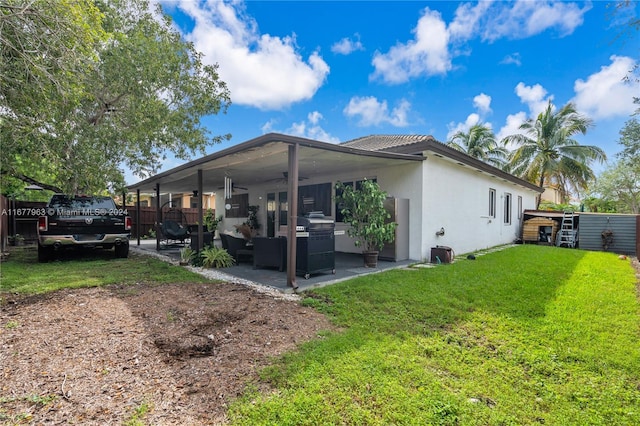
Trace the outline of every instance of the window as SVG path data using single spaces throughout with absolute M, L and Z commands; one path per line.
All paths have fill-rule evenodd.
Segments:
M 308 185 L 299 187 L 298 200 L 298 215 L 303 216 L 311 212 L 321 212 L 326 216 L 331 216 L 331 183 L 324 183 L 322 184 Z
M 335 212 L 336 222 L 344 222 L 344 217 L 341 211 L 343 208 L 342 203 L 335 203 Z M 355 182 L 342 182 L 346 186 L 351 186 L 355 188 L 355 190 L 359 190 L 362 186 L 363 180 L 359 180 Z M 340 196 L 343 191 L 336 189 L 336 197 Z M 377 183 L 377 178 L 367 179 Z
M 505 193 L 504 198 L 504 223 L 507 224 L 511 224 L 512 206 L 512 195 L 509 193 Z
M 278 201 L 279 219 L 278 224 L 282 226 L 287 225 L 288 217 L 288 212 L 287 192 L 279 192 L 278 197 Z
M 496 190 L 491 188 L 489 190 L 489 217 L 494 218 L 496 217 Z
M 340 203 L 336 202 L 335 207 L 336 212 L 335 213 L 336 222 L 343 222 L 344 220 L 344 216 L 342 213 L 342 209 L 344 208 L 343 203 Z M 343 191 L 340 189 L 336 189 L 336 197 L 337 197 L 341 196 Z M 344 182 L 345 187 L 346 186 L 353 186 L 353 182 Z
M 225 209 L 225 218 L 241 218 L 248 217 L 248 194 L 237 194 L 232 196 L 230 199 L 226 200 L 226 204 L 230 204 L 230 209 Z
M 522 205 L 523 199 L 522 201 L 522 196 L 518 196 L 517 203 L 518 201 L 517 210 L 518 208 L 517 215 L 518 219 L 521 219 L 522 217 Z

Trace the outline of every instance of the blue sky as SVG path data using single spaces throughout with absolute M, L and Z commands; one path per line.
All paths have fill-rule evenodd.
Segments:
M 619 37 L 631 15 L 612 15 L 610 2 L 498 1 L 462 2 L 440 1 L 349 1 L 173 1 L 160 1 L 186 39 L 193 42 L 207 63 L 219 63 L 219 73 L 231 91 L 232 105 L 227 113 L 203 119 L 204 124 L 215 134 L 232 133 L 232 141 L 208 148 L 208 154 L 272 131 L 337 143 L 372 134 L 425 134 L 445 143 L 456 130 L 465 130 L 478 121 L 489 124 L 499 138 L 515 133 L 523 121 L 538 114 L 549 100 L 558 107 L 574 101 L 579 111 L 593 119 L 595 125 L 586 136 L 577 137 L 581 144 L 601 146 L 612 161 L 618 149 L 619 131 L 635 109 L 631 97 L 640 95 L 640 84 L 621 81 L 640 60 L 640 33 L 636 31 Z M 163 170 L 183 163 L 170 157 L 164 162 Z

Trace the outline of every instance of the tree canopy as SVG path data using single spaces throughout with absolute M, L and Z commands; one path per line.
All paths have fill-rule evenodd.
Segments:
M 557 111 L 549 101 L 547 108 L 534 119 L 529 119 L 519 127 L 525 134 L 517 134 L 506 137 L 502 142 L 516 146 L 509 156 L 509 166 L 512 173 L 540 186 L 553 185 L 558 187 L 565 200 L 572 191 L 578 192 L 586 189 L 589 183 L 595 176 L 590 166 L 593 161 L 606 161 L 606 155 L 602 149 L 596 146 L 581 145 L 572 137 L 579 133 L 585 134 L 592 123 L 589 118 L 577 112 L 573 104 L 569 103 Z
M 503 147 L 499 145 L 491 128 L 481 123 L 479 123 L 472 126 L 468 132 L 460 131 L 454 134 L 447 144 L 449 146 L 453 148 L 494 166 L 500 168 L 504 167 L 509 152 Z
M 637 118 L 634 117 L 626 122 L 624 127 L 620 132 L 621 137 L 619 143 L 623 146 L 623 150 L 617 155 L 621 158 L 627 161 L 640 163 L 640 123 Z
M 635 117 L 626 122 L 620 133 L 619 143 L 624 149 L 617 155 L 618 161 L 600 174 L 591 189 L 592 194 L 603 201 L 614 205 L 617 212 L 640 214 L 640 124 Z
M 36 0 L 29 2 L 8 0 L 0 2 L 0 76 L 2 83 L 0 94 L 0 136 L 2 143 L 0 166 L 4 181 L 7 176 L 62 192 L 120 190 L 124 185 L 123 166 L 142 178 L 156 171 L 168 152 L 184 160 L 197 153 L 204 153 L 207 146 L 228 139 L 229 135 L 212 136 L 200 122 L 203 116 L 225 112 L 230 103 L 230 95 L 225 83 L 218 76 L 217 67 L 203 64 L 201 54 L 175 30 L 169 17 L 162 14 L 160 6 L 151 10 L 147 0 Z

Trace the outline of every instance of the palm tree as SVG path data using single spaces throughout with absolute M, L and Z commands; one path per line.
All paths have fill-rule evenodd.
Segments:
M 547 108 L 534 119 L 529 119 L 519 127 L 525 133 L 512 135 L 503 139 L 503 144 L 511 144 L 518 147 L 509 155 L 509 168 L 510 172 L 542 187 L 552 185 L 558 187 L 565 203 L 571 190 L 576 192 L 587 189 L 588 181 L 596 177 L 590 167 L 590 163 L 595 160 L 602 162 L 606 160 L 606 155 L 602 149 L 596 146 L 580 145 L 572 136 L 578 133 L 586 134 L 587 129 L 593 125 L 591 119 L 577 112 L 573 103 L 569 103 L 556 112 L 550 101 Z
M 468 132 L 459 131 L 453 135 L 451 139 L 446 144 L 455 149 L 494 166 L 500 168 L 504 167 L 509 152 L 503 147 L 499 146 L 491 129 L 483 124 L 479 123 L 472 126 Z

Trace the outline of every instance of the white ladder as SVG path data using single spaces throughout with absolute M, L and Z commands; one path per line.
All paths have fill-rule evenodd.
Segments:
M 573 248 L 575 245 L 574 222 L 574 218 L 575 216 L 573 211 L 569 210 L 563 212 L 563 216 L 561 225 L 560 234 L 558 241 L 558 246 L 566 245 L 568 247 Z

